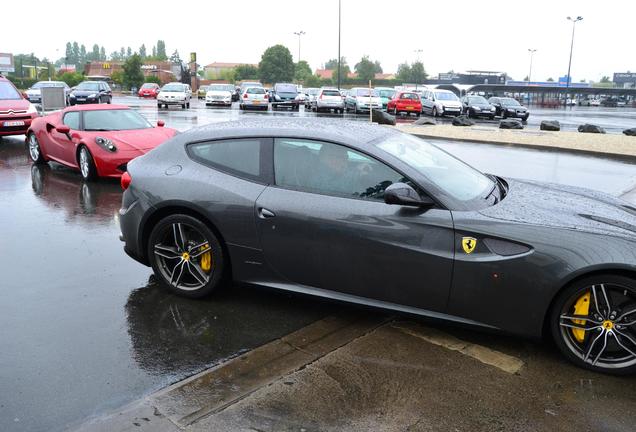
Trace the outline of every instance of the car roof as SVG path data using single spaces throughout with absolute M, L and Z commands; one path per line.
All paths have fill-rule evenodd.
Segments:
M 63 112 L 80 111 L 88 111 L 109 110 L 130 110 L 131 108 L 125 105 L 103 104 L 87 104 L 85 105 L 75 105 L 64 109 Z
M 181 144 L 190 142 L 245 137 L 291 137 L 343 143 L 355 148 L 365 149 L 368 143 L 382 137 L 401 133 L 394 129 L 376 124 L 358 121 L 344 121 L 340 119 L 316 118 L 246 118 L 229 122 L 213 123 L 191 129 L 177 136 L 173 142 Z

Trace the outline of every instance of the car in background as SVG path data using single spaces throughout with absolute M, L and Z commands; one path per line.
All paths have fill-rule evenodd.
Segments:
M 424 89 L 421 96 L 422 112 L 430 114 L 434 117 L 447 115 L 458 116 L 462 113 L 462 104 L 458 97 L 452 92 L 447 90 L 429 89 Z
M 146 98 L 147 97 L 156 99 L 158 94 L 160 90 L 160 86 L 156 83 L 144 83 L 138 91 L 138 96 L 142 98 Z
M 522 119 L 523 121 L 527 120 L 529 116 L 529 112 L 527 108 L 519 103 L 516 99 L 509 97 L 492 97 L 487 101 L 494 106 L 495 106 L 496 110 L 495 114 L 505 119 L 509 117 Z
M 207 92 L 205 96 L 205 102 L 206 106 L 224 106 L 231 107 L 233 94 L 235 90 L 233 85 L 229 84 L 212 84 L 207 87 Z
M 0 136 L 19 135 L 26 133 L 34 119 L 39 115 L 35 106 L 26 99 L 17 89 L 12 82 L 0 74 Z
M 105 103 L 110 104 L 112 101 L 112 91 L 107 83 L 103 81 L 83 81 L 71 90 L 69 97 L 69 105 L 84 104 L 94 104 Z
M 234 88 L 232 95 L 232 101 L 235 102 L 239 100 L 241 95 L 241 90 L 239 86 L 233 86 Z
M 486 117 L 493 121 L 496 113 L 496 108 L 487 101 L 483 96 L 475 95 L 467 95 L 461 98 L 463 113 L 469 117 Z
M 391 113 L 396 116 L 403 113 L 409 114 L 413 113 L 418 117 L 420 117 L 422 109 L 421 101 L 419 95 L 412 91 L 400 91 L 395 93 L 393 98 L 387 103 L 387 112 Z
M 300 100 L 297 98 L 298 94 L 298 89 L 296 84 L 288 83 L 278 83 L 274 85 L 269 94 L 269 100 L 274 111 L 283 108 L 288 108 L 294 111 L 299 111 Z
M 267 111 L 269 106 L 269 98 L 267 93 L 265 89 L 261 86 L 260 87 L 246 87 L 244 90 L 240 100 L 239 107 L 240 110 L 247 110 L 248 108 L 252 108 Z
M 199 87 L 197 91 L 197 98 L 200 100 L 206 99 L 205 98 L 208 90 L 208 86 L 207 85 L 203 85 Z
M 382 110 L 382 103 L 376 90 L 363 87 L 355 87 L 350 89 L 346 98 L 345 99 L 345 112 L 353 111 L 355 115 L 360 112 L 367 112 L 371 109 Z
M 321 88 L 318 93 L 315 99 L 315 112 L 321 112 L 325 111 L 329 112 L 333 109 L 335 113 L 344 114 L 344 102 L 340 93 L 337 89 L 333 88 Z
M 29 101 L 33 103 L 40 103 L 42 99 L 41 98 L 41 88 L 48 87 L 55 87 L 64 88 L 64 96 L 67 105 L 69 100 L 69 96 L 71 89 L 65 82 L 61 81 L 39 81 L 33 85 L 33 86 L 26 90 L 26 96 Z
M 391 88 L 385 87 L 376 87 L 375 89 L 382 102 L 382 109 L 387 110 L 387 106 L 390 100 L 394 98 L 396 94 L 396 90 Z
M 190 108 L 191 92 L 188 91 L 189 85 L 178 82 L 171 82 L 162 87 L 157 97 L 157 106 L 159 110 L 163 107 L 167 108 L 171 105 L 180 105 L 183 109 Z
M 240 99 L 248 87 L 260 87 L 264 88 L 264 87 L 261 82 L 255 81 L 245 81 L 240 84 L 239 97 Z
M 581 106 L 601 106 L 601 102 L 600 98 L 596 97 L 589 96 L 587 97 L 583 97 L 578 99 L 578 105 Z
M 307 96 L 304 103 L 305 109 L 313 109 L 313 105 L 315 101 L 315 99 L 318 94 L 320 90 L 319 88 L 306 88 L 305 91 Z
M 141 114 L 127 106 L 110 105 L 110 106 L 87 105 L 80 107 L 70 107 L 52 114 L 34 119 L 27 132 L 27 142 L 30 159 L 38 165 L 51 161 L 79 170 L 84 180 L 92 180 L 98 177 L 120 177 L 126 170 L 128 162 L 138 156 L 145 154 L 176 134 L 176 130 L 164 127 L 163 121 L 157 122 L 157 126 L 151 125 Z

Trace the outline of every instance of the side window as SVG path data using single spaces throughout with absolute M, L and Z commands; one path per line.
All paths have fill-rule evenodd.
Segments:
M 188 145 L 188 153 L 195 160 L 201 163 L 238 176 L 258 180 L 262 179 L 261 156 L 264 140 L 257 138 L 249 138 L 247 139 L 237 139 L 213 141 L 196 143 Z
M 64 125 L 68 126 L 70 129 L 75 130 L 79 130 L 80 126 L 79 127 L 80 117 L 80 113 L 76 111 L 75 112 L 71 111 L 73 112 L 67 112 L 64 116 L 63 121 Z
M 282 187 L 316 193 L 363 199 L 384 200 L 384 190 L 393 183 L 407 181 L 402 175 L 380 162 L 366 155 L 341 145 L 309 140 L 284 138 L 274 140 L 274 161 L 275 183 Z

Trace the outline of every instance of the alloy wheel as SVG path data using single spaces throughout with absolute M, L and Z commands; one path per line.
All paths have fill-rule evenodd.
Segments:
M 39 144 L 35 135 L 33 133 L 29 135 L 29 153 L 31 158 L 33 162 L 38 162 L 40 159 L 40 149 Z
M 80 150 L 79 161 L 80 169 L 81 173 L 84 178 L 88 178 L 90 169 L 89 163 L 89 159 L 88 150 L 84 147 Z

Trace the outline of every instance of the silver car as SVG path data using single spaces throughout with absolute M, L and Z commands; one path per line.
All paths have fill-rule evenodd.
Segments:
M 71 89 L 65 82 L 61 81 L 39 81 L 27 90 L 26 93 L 28 100 L 32 103 L 41 103 L 41 88 L 46 87 L 63 87 L 64 89 L 65 100 L 68 106 L 68 97 L 71 91 Z
M 307 96 L 304 105 L 305 105 L 305 109 L 312 109 L 313 111 L 315 101 L 318 94 L 320 90 L 319 88 L 307 88 L 306 87 L 305 92 Z
M 421 97 L 422 107 L 422 112 L 432 115 L 433 117 L 449 115 L 458 116 L 462 113 L 462 104 L 460 100 L 453 92 L 446 90 L 424 90 Z
M 269 107 L 269 96 L 266 91 L 263 87 L 246 87 L 243 91 L 240 101 L 239 108 L 243 110 L 250 108 L 258 109 L 267 111 Z
M 315 99 L 315 108 L 316 112 L 326 111 L 328 112 L 334 109 L 334 112 L 342 114 L 344 111 L 344 102 L 340 93 L 337 89 L 331 88 L 322 88 L 319 92 Z

